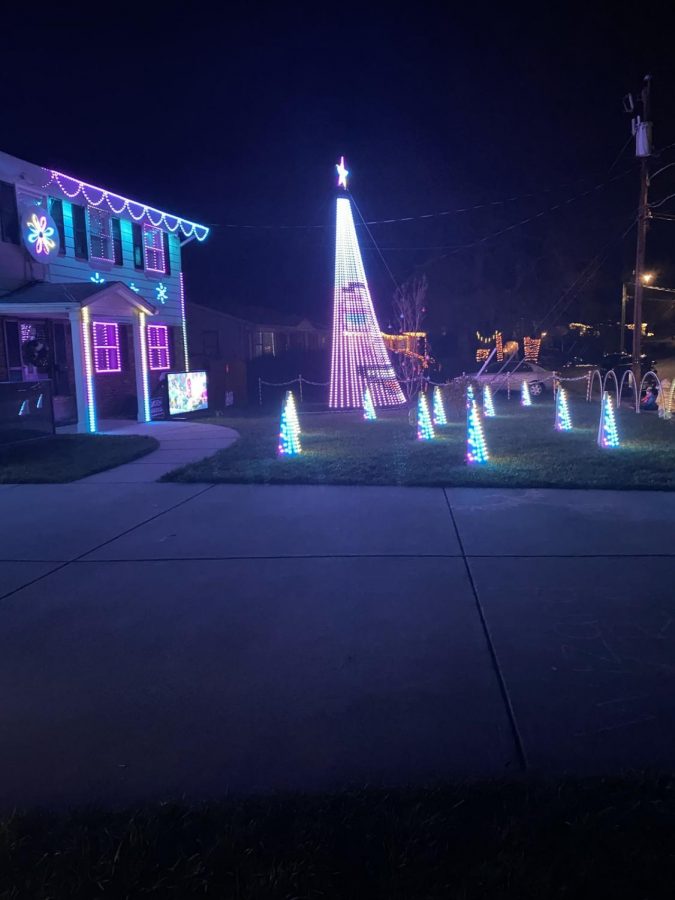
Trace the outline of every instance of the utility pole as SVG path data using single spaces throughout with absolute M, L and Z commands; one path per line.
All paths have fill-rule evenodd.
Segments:
M 651 76 L 647 75 L 644 79 L 640 100 L 642 116 L 636 116 L 633 120 L 633 131 L 636 141 L 636 155 L 640 160 L 640 195 L 637 222 L 637 236 L 635 274 L 632 369 L 637 391 L 641 382 L 641 355 L 643 280 L 645 262 L 646 236 L 649 213 L 648 204 L 649 172 L 648 161 L 651 154 L 651 126 L 649 105 Z M 638 402 L 636 411 L 640 411 Z

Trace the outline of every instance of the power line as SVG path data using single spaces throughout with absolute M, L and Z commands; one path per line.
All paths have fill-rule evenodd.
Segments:
M 364 226 L 380 225 L 427 220 L 472 212 L 478 210 L 492 208 L 527 199 L 531 199 L 560 190 L 570 185 L 588 179 L 582 178 L 555 188 L 547 188 L 539 192 L 526 193 L 497 200 L 420 215 L 398 217 L 374 220 L 366 220 L 361 216 Z M 321 224 L 253 224 L 231 223 L 211 223 L 209 227 L 214 228 L 269 231 L 274 230 L 285 231 L 315 229 L 324 229 L 328 226 Z M 623 178 L 634 170 L 628 169 L 615 176 L 595 185 L 576 197 L 564 202 L 569 202 L 601 189 Z

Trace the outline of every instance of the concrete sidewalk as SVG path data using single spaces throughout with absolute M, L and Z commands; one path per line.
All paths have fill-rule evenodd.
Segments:
M 231 445 L 239 437 L 235 429 L 191 420 L 154 421 L 149 423 L 139 423 L 127 420 L 104 420 L 99 423 L 101 433 L 115 435 L 148 435 L 159 441 L 159 448 L 143 457 L 126 464 L 87 477 L 80 482 L 107 484 L 154 482 L 169 471 L 187 464 L 199 461 Z M 74 433 L 77 426 L 68 426 L 57 429 L 57 433 Z
M 608 772 L 644 765 L 672 769 L 675 755 L 675 494 L 659 493 L 104 483 L 82 482 L 70 485 L 0 486 L 0 586 L 2 625 L 0 632 L 0 771 L 0 806 L 97 802 L 120 803 L 185 795 L 201 799 L 232 791 L 333 788 L 350 784 L 421 783 L 449 777 Z

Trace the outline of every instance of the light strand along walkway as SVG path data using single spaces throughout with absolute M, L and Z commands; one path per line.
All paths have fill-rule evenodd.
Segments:
M 116 435 L 147 435 L 157 439 L 160 445 L 157 450 L 139 459 L 80 480 L 86 483 L 126 483 L 153 482 L 171 470 L 203 459 L 231 445 L 238 437 L 238 432 L 231 428 L 188 420 L 157 421 L 146 424 L 128 421 L 108 420 L 100 422 L 102 433 Z M 58 433 L 73 433 L 74 427 L 59 428 Z

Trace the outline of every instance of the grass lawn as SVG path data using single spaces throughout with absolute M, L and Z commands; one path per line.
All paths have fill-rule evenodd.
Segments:
M 521 408 L 517 398 L 496 397 L 496 418 L 483 420 L 490 456 L 489 464 L 468 466 L 465 462 L 466 417 L 463 408 L 448 409 L 449 426 L 437 429 L 438 440 L 418 442 L 405 410 L 381 412 L 376 422 L 364 422 L 361 412 L 314 412 L 298 409 L 302 433 L 302 454 L 291 458 L 276 458 L 279 415 L 228 416 L 206 420 L 238 429 L 242 438 L 231 447 L 207 459 L 171 472 L 163 480 L 190 482 L 207 482 L 337 484 L 644 489 L 675 490 L 675 420 L 661 421 L 655 412 L 636 415 L 626 407 L 616 412 L 621 448 L 603 451 L 596 444 L 599 404 L 575 395 L 568 397 L 574 430 L 565 434 L 554 431 L 553 396 L 549 393 L 530 408 Z
M 0 483 L 55 483 L 70 482 L 139 458 L 156 449 L 160 444 L 153 438 L 144 436 L 80 435 L 56 435 L 0 447 Z
M 200 807 L 166 805 L 127 812 L 87 811 L 60 817 L 43 814 L 15 815 L 0 822 L 0 898 L 91 900 L 100 897 L 208 897 L 244 900 L 280 900 L 294 898 L 329 900 L 485 900 L 564 900 L 572 898 L 672 898 L 675 879 L 675 782 L 670 778 L 634 778 L 560 782 L 548 785 L 526 783 L 455 785 L 426 790 L 394 791 L 362 790 L 322 796 L 295 795 L 236 800 Z

